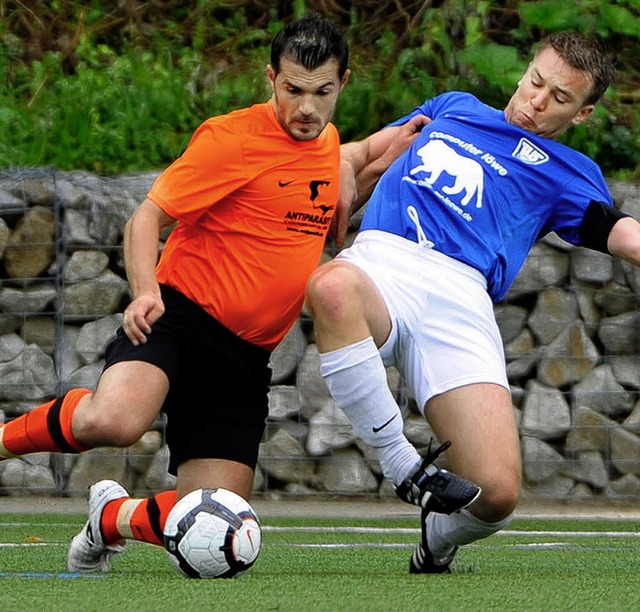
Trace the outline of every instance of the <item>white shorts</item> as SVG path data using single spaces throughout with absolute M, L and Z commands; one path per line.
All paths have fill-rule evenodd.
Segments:
M 357 266 L 369 276 L 383 297 L 391 317 L 392 329 L 390 336 L 379 350 L 386 366 L 394 366 L 401 372 L 421 411 L 431 397 L 471 383 L 493 383 L 509 388 L 506 372 L 503 344 L 495 318 L 491 300 L 486 290 L 486 282 L 481 273 L 467 265 L 438 252 L 393 234 L 376 230 L 366 230 L 359 234 L 352 246 L 338 254 L 336 258 Z

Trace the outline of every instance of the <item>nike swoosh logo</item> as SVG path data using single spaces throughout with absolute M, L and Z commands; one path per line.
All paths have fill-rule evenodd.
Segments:
M 396 413 L 394 416 L 390 418 L 387 422 L 378 427 L 372 427 L 372 431 L 373 433 L 377 433 L 379 432 L 390 424 L 398 415 Z
M 279 180 L 278 184 L 280 188 L 281 187 L 284 187 L 294 182 L 294 180 L 286 181 Z

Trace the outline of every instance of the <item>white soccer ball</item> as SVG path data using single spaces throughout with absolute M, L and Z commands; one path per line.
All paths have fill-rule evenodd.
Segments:
M 177 502 L 169 514 L 164 530 L 164 544 L 171 560 L 177 569 L 191 578 L 230 578 L 248 570 L 255 562 L 261 549 L 261 529 L 257 515 L 249 503 L 238 495 L 226 489 L 199 489 L 190 493 Z

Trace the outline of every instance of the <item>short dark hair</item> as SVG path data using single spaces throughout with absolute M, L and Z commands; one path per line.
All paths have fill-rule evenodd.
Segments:
M 552 47 L 567 64 L 574 68 L 587 73 L 593 82 L 590 94 L 585 101 L 585 104 L 594 104 L 600 99 L 612 82 L 615 72 L 613 55 L 605 46 L 601 39 L 595 35 L 568 31 L 549 34 L 541 41 L 536 50 L 536 55 L 545 48 Z
M 293 21 L 280 30 L 274 39 L 271 48 L 270 62 L 275 72 L 279 73 L 281 57 L 287 57 L 300 64 L 309 70 L 318 68 L 334 57 L 338 62 L 339 77 L 341 80 L 347 69 L 349 54 L 349 45 L 341 31 L 329 20 L 316 13 L 310 13 L 303 18 Z

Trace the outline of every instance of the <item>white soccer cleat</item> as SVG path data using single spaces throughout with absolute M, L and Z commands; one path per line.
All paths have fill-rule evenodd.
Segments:
M 103 510 L 108 502 L 124 497 L 129 497 L 128 492 L 118 483 L 112 480 L 102 480 L 90 487 L 89 498 L 89 517 L 82 529 L 71 541 L 67 555 L 67 568 L 69 572 L 91 573 L 100 571 L 108 572 L 111 558 L 125 549 L 126 541 L 116 544 L 105 544 L 101 535 L 100 522 Z

